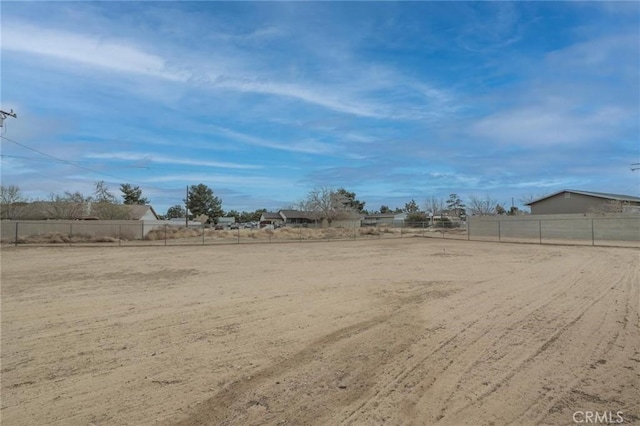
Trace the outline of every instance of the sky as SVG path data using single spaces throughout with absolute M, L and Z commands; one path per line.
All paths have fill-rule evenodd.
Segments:
M 122 182 L 139 186 L 159 214 L 184 201 L 186 185 L 206 184 L 222 199 L 223 210 L 276 210 L 293 206 L 315 188 L 346 188 L 371 209 L 402 207 L 412 199 L 422 206 L 433 197 L 447 199 L 453 192 L 467 202 L 471 196 L 492 198 L 508 207 L 522 205 L 523 199 L 571 189 L 640 196 L 640 170 L 631 172 L 631 164 L 640 162 L 640 2 L 309 2 L 1 2 L 1 110 L 16 112 L 17 118 L 7 117 L 1 130 L 2 185 L 17 185 L 25 198 L 42 199 L 66 191 L 91 194 L 96 181 L 104 181 L 117 196 Z

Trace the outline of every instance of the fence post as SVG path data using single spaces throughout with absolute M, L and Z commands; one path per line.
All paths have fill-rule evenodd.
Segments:
M 356 233 L 357 231 L 355 223 L 354 226 L 354 242 L 357 238 L 357 234 Z
M 202 244 L 205 245 L 205 225 L 203 222 L 202 227 Z
M 15 244 L 16 248 L 18 244 L 18 233 L 19 223 L 20 222 L 16 221 L 15 232 Z
M 299 227 L 299 241 L 302 241 L 302 227 Z
M 165 224 L 164 227 L 164 246 L 168 245 L 167 244 L 167 224 Z
M 144 234 L 144 221 L 141 221 L 141 240 L 143 240 L 145 235 Z
M 467 234 L 467 238 L 469 242 L 470 240 L 470 222 L 468 216 L 466 219 Z
M 119 230 L 118 237 L 119 247 L 121 246 L 122 236 L 121 228 L 122 226 L 123 225 L 119 224 Z
M 400 226 L 400 238 L 403 238 L 403 228 L 404 227 Z
M 539 243 L 542 244 L 542 229 L 541 222 L 543 221 L 539 220 Z
M 238 226 L 237 233 L 237 243 L 240 244 L 240 229 Z
M 74 224 L 70 223 L 69 236 L 69 246 L 73 245 L 72 244 L 72 234 L 73 230 L 72 229 L 73 225 Z
M 502 221 L 498 220 L 498 240 L 500 243 L 501 239 L 501 222 Z
M 594 220 L 592 217 L 591 222 L 591 230 L 592 242 L 592 246 L 596 245 L 595 244 L 594 233 Z

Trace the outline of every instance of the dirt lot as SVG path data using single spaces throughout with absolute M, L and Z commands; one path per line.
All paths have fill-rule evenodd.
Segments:
M 640 424 L 640 253 L 639 249 L 525 245 L 410 238 L 411 239 L 196 247 L 80 248 L 5 248 L 2 252 L 2 406 L 0 412 L 3 425 L 122 425 L 318 424 L 569 425 L 575 411 L 621 414 L 626 424 Z

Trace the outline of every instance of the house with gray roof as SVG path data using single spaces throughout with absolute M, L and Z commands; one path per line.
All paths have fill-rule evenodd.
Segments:
M 531 215 L 552 214 L 585 214 L 599 211 L 604 212 L 609 211 L 612 206 L 619 206 L 622 212 L 640 211 L 640 197 L 617 194 L 565 189 L 530 202 L 525 204 L 531 208 Z

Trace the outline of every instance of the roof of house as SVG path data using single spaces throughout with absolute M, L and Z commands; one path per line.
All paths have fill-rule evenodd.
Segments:
M 132 220 L 139 220 L 146 214 L 150 211 L 152 213 L 156 220 L 158 220 L 158 216 L 155 211 L 151 205 L 122 205 L 130 210 L 130 216 Z
M 603 193 L 587 191 L 565 189 L 524 204 L 526 205 L 530 205 L 538 202 L 555 196 L 566 192 L 579 194 L 589 196 L 606 199 L 618 201 L 640 202 L 640 197 L 619 194 L 607 193 Z
M 32 202 L 23 204 L 26 211 L 23 214 L 25 219 L 39 220 L 66 217 L 77 219 L 98 219 L 92 210 L 92 206 L 99 205 L 95 203 L 61 202 L 41 201 Z M 150 211 L 157 221 L 158 217 L 151 205 L 133 205 L 117 204 L 117 206 L 127 209 L 130 220 L 139 220 Z
M 368 214 L 364 216 L 365 219 L 384 218 L 391 218 L 395 217 L 396 214 L 394 213 L 375 213 L 373 214 Z
M 280 210 L 279 213 L 287 219 L 303 219 L 316 220 L 316 213 L 309 211 L 287 210 Z
M 278 212 L 265 212 L 262 214 L 262 218 L 263 216 L 265 220 L 282 220 L 282 218 Z

